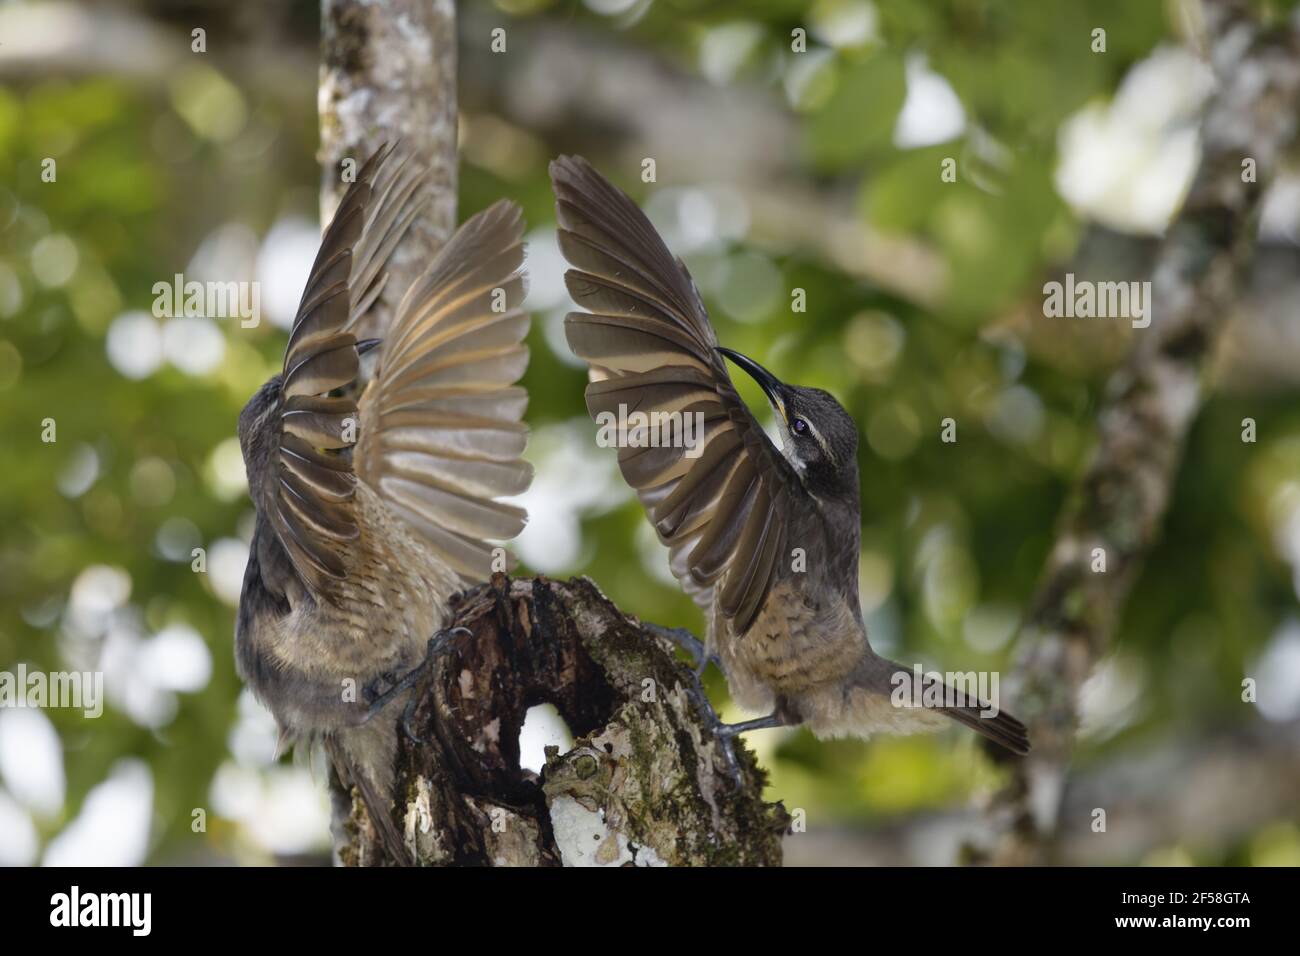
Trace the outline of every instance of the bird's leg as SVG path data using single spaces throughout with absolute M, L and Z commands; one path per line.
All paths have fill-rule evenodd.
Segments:
M 749 731 L 786 726 L 797 722 L 780 706 L 769 716 L 731 724 L 724 724 L 703 688 L 702 677 L 710 661 L 722 669 L 718 656 L 708 652 L 705 644 L 684 628 L 669 628 L 654 624 L 644 624 L 645 629 L 668 640 L 687 652 L 693 660 L 693 681 L 687 690 L 702 713 L 709 728 L 717 738 L 725 760 L 728 776 L 738 788 L 741 783 L 740 765 L 734 751 L 734 738 Z
M 705 692 L 697 672 L 694 682 L 686 689 L 704 717 L 704 721 L 717 739 L 719 748 L 722 752 L 728 776 L 738 789 L 742 783 L 739 762 L 735 754 L 734 743 L 736 736 L 749 731 L 787 726 L 797 722 L 780 703 L 772 714 L 760 718 L 729 724 L 723 722 Z
M 736 785 L 740 785 L 740 766 L 734 750 L 734 740 L 740 734 L 755 730 L 776 728 L 789 725 L 790 721 L 779 709 L 768 716 L 725 725 L 717 716 L 715 711 L 712 715 L 714 723 L 712 728 L 719 741 L 719 746 L 723 753 L 729 775 Z
M 437 632 L 428 642 L 424 659 L 404 675 L 390 688 L 370 701 L 368 710 L 362 722 L 367 722 L 384 709 L 397 697 L 417 684 L 424 672 L 438 656 L 446 652 L 450 645 L 450 639 L 457 634 L 472 634 L 467 628 L 458 627 Z M 423 742 L 410 726 L 418 700 L 417 696 L 412 694 L 403 712 L 401 724 L 408 737 L 417 743 Z
M 656 635 L 667 639 L 690 654 L 697 677 L 702 676 L 709 663 L 713 663 L 721 669 L 721 664 L 716 654 L 712 654 L 707 651 L 705 644 L 684 628 L 669 628 L 654 624 L 643 624 L 645 629 Z

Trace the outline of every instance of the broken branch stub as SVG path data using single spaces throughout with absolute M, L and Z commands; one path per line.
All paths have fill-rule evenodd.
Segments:
M 619 610 L 588 580 L 512 579 L 499 575 L 455 601 L 453 624 L 472 632 L 454 636 L 419 686 L 411 727 L 424 742 L 403 739 L 398 764 L 396 821 L 415 859 L 423 865 L 778 865 L 789 817 L 782 805 L 763 802 L 764 775 L 747 749 L 737 744 L 743 783 L 737 788 L 726 773 L 720 744 L 691 692 L 694 674 L 674 656 L 671 645 Z M 541 774 L 519 768 L 519 734 L 529 707 L 551 703 L 572 730 L 575 745 L 562 755 L 550 747 Z M 346 865 L 382 865 L 383 849 L 356 796 L 338 855 Z

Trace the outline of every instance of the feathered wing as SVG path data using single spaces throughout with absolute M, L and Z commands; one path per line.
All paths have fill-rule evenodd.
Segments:
M 590 414 L 629 412 L 703 414 L 703 447 L 688 455 L 686 447 L 631 447 L 620 439 L 618 458 L 623 477 L 635 488 L 661 540 L 670 547 L 670 567 L 687 592 L 707 611 L 719 610 L 741 634 L 749 629 L 773 585 L 784 576 L 788 504 L 798 478 L 736 393 L 701 298 L 685 266 L 672 255 L 638 206 L 579 157 L 560 157 L 549 167 L 557 202 L 560 247 L 572 268 L 565 275 L 571 296 L 589 312 L 571 312 L 565 320 L 569 347 L 593 367 L 585 398 Z
M 384 145 L 364 165 L 342 199 L 324 235 L 301 300 L 285 352 L 280 393 L 280 435 L 275 479 L 277 496 L 270 515 L 270 523 L 299 575 L 319 594 L 329 594 L 328 581 L 345 577 L 344 553 L 359 533 L 353 515 L 355 482 L 349 449 L 356 437 L 358 411 L 354 396 L 346 392 L 355 383 L 359 368 L 357 339 L 351 330 L 374 302 L 385 282 L 384 262 L 421 208 L 423 173 L 405 156 Z
M 465 222 L 403 298 L 383 344 L 379 372 L 362 397 L 360 433 L 354 461 L 357 475 L 384 498 L 391 509 L 407 521 L 467 585 L 487 579 L 492 571 L 493 542 L 514 538 L 527 520 L 523 509 L 496 500 L 523 492 L 531 481 L 533 467 L 522 459 L 528 431 L 521 419 L 527 404 L 527 393 L 516 384 L 528 364 L 528 349 L 523 343 L 530 319 L 520 306 L 524 297 L 522 218 L 518 206 L 502 201 Z

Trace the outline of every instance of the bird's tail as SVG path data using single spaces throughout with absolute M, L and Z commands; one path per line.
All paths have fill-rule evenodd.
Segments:
M 326 751 L 333 761 L 340 780 L 346 788 L 355 786 L 391 863 L 406 866 L 413 865 L 412 855 L 393 820 L 392 800 L 397 741 L 396 721 L 388 718 L 388 714 L 379 714 L 364 725 L 336 732 L 325 739 Z
M 855 682 L 869 691 L 876 710 L 890 713 L 877 715 L 877 722 L 884 728 L 905 732 L 932 730 L 943 724 L 931 714 L 941 714 L 971 729 L 1015 754 L 1023 756 L 1031 750 L 1027 729 L 1020 720 L 979 696 L 971 685 L 964 689 L 949 683 L 940 675 L 872 656 L 857 674 Z M 887 704 L 876 695 L 888 695 Z
M 988 708 L 981 705 L 942 708 L 943 713 L 1013 753 L 1023 756 L 1030 752 L 1030 745 L 1025 724 L 1010 714 L 1000 710 L 995 716 L 983 716 Z

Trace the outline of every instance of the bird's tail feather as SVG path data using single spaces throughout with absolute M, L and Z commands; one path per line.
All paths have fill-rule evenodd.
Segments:
M 896 720 L 899 707 L 914 714 L 909 726 L 922 730 L 931 730 L 941 723 L 928 715 L 936 713 L 941 714 L 971 729 L 1013 753 L 1023 756 L 1031 750 L 1026 727 L 1019 719 L 983 700 L 969 688 L 963 690 L 942 680 L 939 675 L 922 673 L 916 668 L 910 667 L 872 655 L 856 677 L 856 682 L 873 693 L 889 699 L 888 707 Z M 901 705 L 894 698 L 897 691 L 904 691 Z
M 348 787 L 355 785 L 387 855 L 392 863 L 404 866 L 413 865 L 412 855 L 393 820 L 390 795 L 392 791 L 392 763 L 396 748 L 396 729 L 394 724 L 392 734 L 385 733 L 388 723 L 381 715 L 362 727 L 336 733 L 325 738 L 325 746 L 343 786 Z M 390 735 L 392 748 L 386 747 Z M 379 741 L 371 740 L 377 733 Z
M 391 810 L 391 801 L 383 798 L 376 790 L 373 784 L 364 773 L 356 773 L 354 779 L 368 813 L 376 827 L 390 860 L 399 865 L 410 866 L 413 862 L 410 853 L 393 821 Z
M 981 706 L 943 708 L 941 712 L 1015 754 L 1023 756 L 1030 752 L 1030 743 L 1025 725 L 1011 714 L 1001 711 L 995 716 L 983 716 Z

